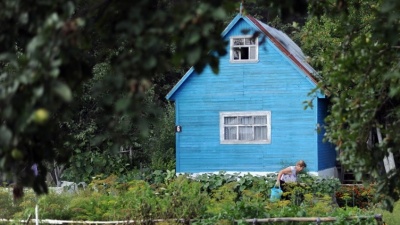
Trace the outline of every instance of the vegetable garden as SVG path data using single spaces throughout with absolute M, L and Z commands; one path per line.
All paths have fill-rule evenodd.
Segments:
M 47 195 L 38 197 L 33 193 L 27 192 L 23 199 L 14 202 L 9 190 L 3 189 L 0 193 L 0 218 L 16 221 L 23 220 L 34 217 L 36 203 L 39 207 L 39 220 L 54 219 L 68 221 L 120 221 L 119 223 L 164 224 L 259 224 L 263 223 L 290 224 L 380 224 L 376 209 L 380 206 L 372 200 L 375 189 L 356 185 L 342 186 L 337 178 L 325 179 L 301 173 L 299 183 L 290 185 L 287 192 L 283 194 L 283 200 L 274 203 L 269 200 L 270 191 L 275 183 L 276 175 L 260 176 L 255 176 L 248 174 L 227 174 L 223 172 L 216 174 L 203 174 L 195 177 L 188 174 L 176 176 L 174 171 L 156 171 L 151 174 L 137 179 L 113 176 L 105 177 L 97 176 L 86 188 L 75 191 L 64 190 L 61 194 L 52 191 Z M 305 218 L 316 218 L 309 221 Z

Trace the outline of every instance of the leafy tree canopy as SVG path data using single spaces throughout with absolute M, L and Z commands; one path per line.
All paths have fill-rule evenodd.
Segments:
M 111 66 L 106 75 L 93 88 L 101 101 L 99 106 L 103 111 L 103 123 L 111 132 L 117 122 L 124 123 L 124 121 L 114 119 L 106 115 L 122 115 L 138 123 L 141 114 L 153 110 L 140 104 L 144 91 L 151 86 L 150 79 L 154 74 L 168 70 L 171 66 L 194 65 L 196 70 L 200 71 L 209 64 L 217 74 L 218 70 L 218 56 L 225 54 L 225 43 L 220 37 L 223 22 L 234 4 L 225 1 L 152 1 L 148 0 L 126 1 L 61 1 L 47 0 L 32 2 L 17 0 L 5 0 L 0 2 L 0 21 L 2 25 L 0 29 L 0 119 L 0 169 L 6 174 L 6 178 L 14 180 L 18 186 L 30 186 L 39 194 L 48 192 L 45 180 L 46 169 L 43 162 L 55 160 L 63 163 L 69 158 L 71 151 L 63 145 L 70 137 L 62 121 L 68 120 L 73 114 L 68 107 L 74 100 L 73 96 L 82 91 L 82 82 L 92 77 L 92 69 L 97 63 L 106 62 Z M 208 54 L 212 49 L 215 54 Z M 100 133 L 97 141 L 101 141 Z
M 337 146 L 338 158 L 345 169 L 354 171 L 357 179 L 367 181 L 372 177 L 378 188 L 378 197 L 388 209 L 392 209 L 393 202 L 399 199 L 399 193 L 400 183 L 399 179 L 400 145 L 399 127 L 400 117 L 400 89 L 399 56 L 400 2 L 388 0 L 384 1 L 373 0 L 363 1 L 356 0 L 342 1 L 328 1 L 318 2 L 310 6 L 311 16 L 302 30 L 303 48 L 308 54 L 313 56 L 312 63 L 320 70 L 321 80 L 320 87 L 324 89 L 331 100 L 332 104 L 329 115 L 326 120 L 326 139 Z M 389 171 L 387 162 L 392 158 L 396 168 Z

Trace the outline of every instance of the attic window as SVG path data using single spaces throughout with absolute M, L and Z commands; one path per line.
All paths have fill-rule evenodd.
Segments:
M 271 140 L 271 111 L 262 111 L 260 112 L 220 112 L 220 144 L 270 144 Z
M 257 62 L 258 60 L 258 38 L 248 37 L 232 37 L 230 41 L 231 48 L 230 55 L 230 61 L 235 63 L 236 62 Z

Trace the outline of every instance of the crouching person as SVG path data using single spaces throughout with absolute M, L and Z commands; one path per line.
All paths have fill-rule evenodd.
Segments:
M 296 164 L 295 166 L 290 166 L 281 170 L 278 174 L 276 184 L 276 186 L 282 187 L 281 188 L 283 192 L 284 193 L 288 191 L 288 189 L 286 183 L 296 183 L 297 181 L 297 174 L 301 172 L 307 166 L 305 162 L 303 160 L 299 160 Z M 282 198 L 288 200 L 290 200 L 290 196 L 284 195 L 283 194 Z

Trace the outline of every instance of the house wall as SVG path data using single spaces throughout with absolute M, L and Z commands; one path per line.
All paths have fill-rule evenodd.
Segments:
M 311 99 L 307 95 L 314 86 L 299 69 L 278 50 L 268 39 L 259 49 L 259 63 L 238 63 L 234 64 L 229 62 L 229 53 L 220 59 L 220 73 L 216 75 L 207 67 L 201 75 L 192 74 L 173 95 L 171 100 L 175 100 L 176 112 L 176 125 L 182 126 L 182 131 L 176 135 L 177 141 L 177 172 L 197 173 L 202 172 L 229 171 L 248 172 L 275 172 L 286 166 L 293 165 L 297 160 L 302 159 L 306 161 L 310 172 L 319 170 L 317 149 L 318 137 L 316 130 L 318 112 L 315 108 L 304 110 L 303 101 Z M 271 144 L 220 144 L 219 112 L 244 111 L 265 111 L 271 111 Z M 225 36 L 240 35 L 242 29 L 251 29 L 253 28 L 242 20 Z

